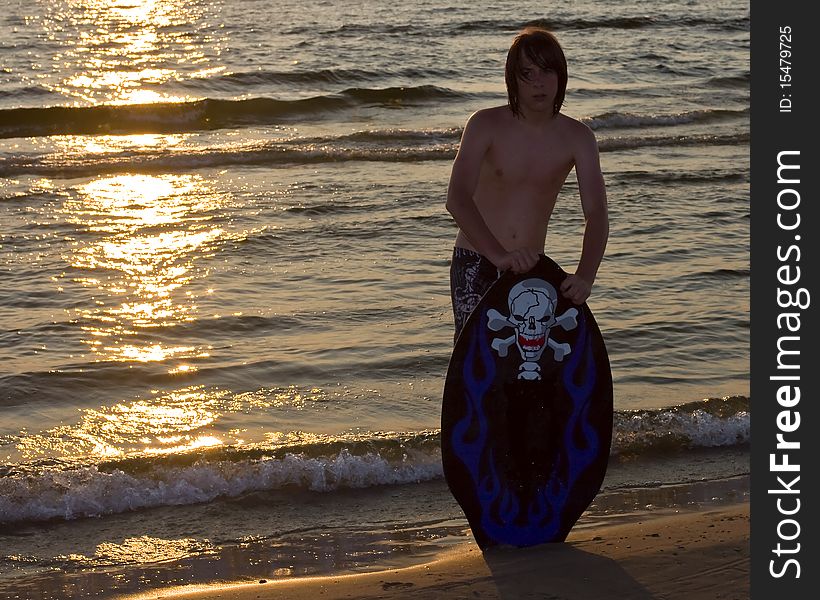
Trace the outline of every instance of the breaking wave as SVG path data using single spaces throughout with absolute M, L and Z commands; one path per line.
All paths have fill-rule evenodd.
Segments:
M 188 102 L 164 102 L 128 105 L 103 105 L 83 107 L 59 106 L 40 108 L 19 108 L 0 110 L 0 138 L 49 136 L 54 135 L 98 135 L 152 133 L 175 133 L 202 130 L 276 124 L 295 118 L 304 118 L 356 107 L 378 105 L 395 106 L 466 98 L 469 94 L 431 85 L 405 87 L 391 87 L 382 89 L 350 88 L 339 93 L 294 100 L 282 100 L 262 97 L 236 100 L 206 99 Z
M 138 456 L 92 464 L 51 461 L 47 463 L 0 468 L 0 523 L 68 519 L 117 513 L 150 507 L 194 504 L 256 491 L 294 488 L 328 493 L 336 490 L 422 482 L 442 477 L 439 430 L 407 433 L 389 432 L 332 437 L 308 443 L 290 442 L 282 445 L 210 449 L 168 456 Z M 658 410 L 618 411 L 615 416 L 612 454 L 638 457 L 648 460 L 691 448 L 711 448 L 744 445 L 750 442 L 750 403 L 746 396 L 709 399 Z M 14 444 L 14 439 L 1 439 L 2 444 Z

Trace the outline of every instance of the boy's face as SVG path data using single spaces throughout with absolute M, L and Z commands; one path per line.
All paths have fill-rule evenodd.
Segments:
M 520 68 L 518 76 L 519 103 L 527 110 L 539 112 L 546 111 L 552 113 L 558 86 L 558 74 L 554 69 L 548 68 L 544 69 L 530 59 L 525 53 L 521 52 L 519 64 Z

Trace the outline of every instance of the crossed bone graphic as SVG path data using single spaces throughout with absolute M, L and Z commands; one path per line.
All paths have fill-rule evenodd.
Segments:
M 552 350 L 554 360 L 560 362 L 571 350 L 569 343 L 559 343 L 549 337 L 550 330 L 557 326 L 566 331 L 574 329 L 577 325 L 578 310 L 574 307 L 567 310 L 561 315 L 555 318 L 555 308 L 557 304 L 557 294 L 553 286 L 541 279 L 527 279 L 515 285 L 509 292 L 508 301 L 510 315 L 506 316 L 492 308 L 487 313 L 489 330 L 496 331 L 509 327 L 516 329 L 512 336 L 505 338 L 494 338 L 491 344 L 501 357 L 506 357 L 511 346 L 516 345 L 524 362 L 520 365 L 518 379 L 535 380 L 540 379 L 540 368 L 538 361 L 547 346 Z

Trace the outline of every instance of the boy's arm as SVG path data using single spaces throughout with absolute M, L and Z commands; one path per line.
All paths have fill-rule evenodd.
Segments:
M 575 167 L 582 207 L 585 219 L 585 224 L 581 257 L 575 274 L 568 276 L 562 284 L 561 290 L 565 297 L 577 304 L 584 303 L 589 296 L 605 251 L 608 238 L 609 226 L 606 191 L 601 167 L 597 142 L 592 131 L 584 125 L 579 124 L 580 132 L 576 142 Z
M 469 118 L 465 127 L 458 152 L 454 162 L 448 188 L 446 208 L 477 252 L 485 256 L 500 270 L 512 269 L 516 272 L 523 272 L 532 268 L 538 259 L 536 253 L 523 250 L 508 252 L 492 232 L 476 206 L 473 198 L 478 182 L 483 159 L 491 144 L 492 138 L 492 116 L 486 111 L 478 111 Z

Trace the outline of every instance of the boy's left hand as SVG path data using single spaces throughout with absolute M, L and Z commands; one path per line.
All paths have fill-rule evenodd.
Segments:
M 565 298 L 577 305 L 583 304 L 591 294 L 592 284 L 576 274 L 570 274 L 565 278 L 560 287 L 560 290 Z

